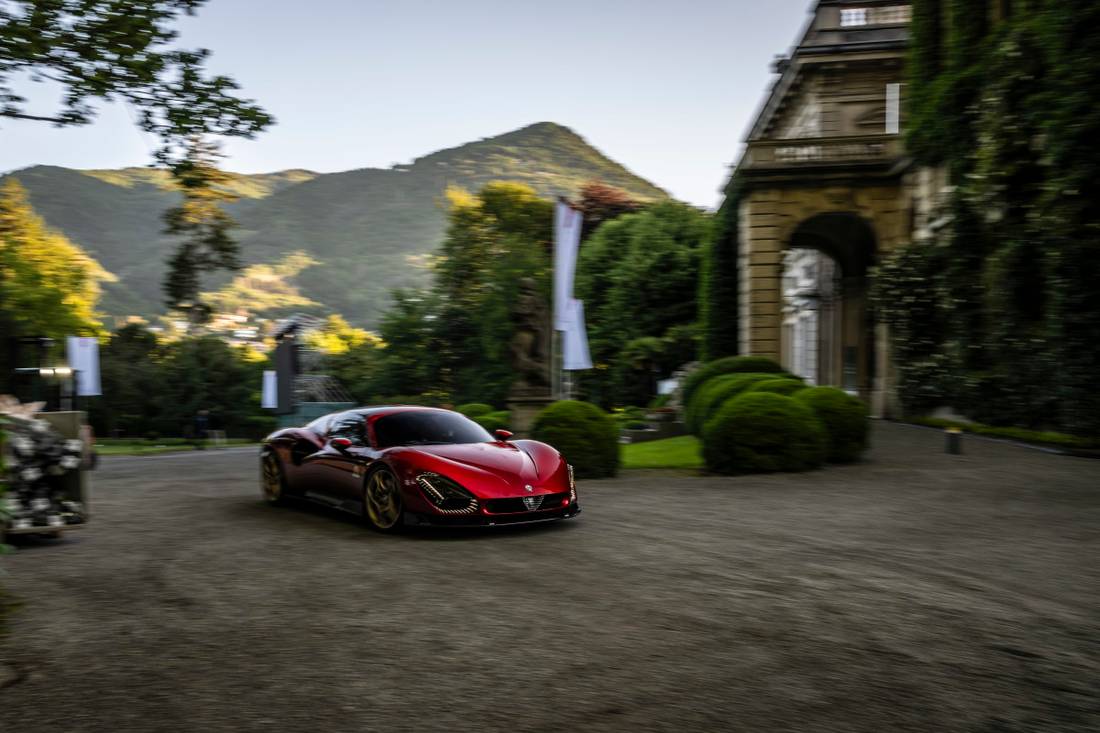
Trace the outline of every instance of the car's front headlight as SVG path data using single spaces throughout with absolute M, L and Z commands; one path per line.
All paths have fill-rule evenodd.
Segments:
M 567 464 L 568 480 L 570 492 L 570 503 L 573 503 L 577 501 L 577 495 L 576 491 L 573 467 L 569 464 Z
M 433 472 L 426 472 L 416 476 L 416 481 L 425 496 L 443 514 L 471 514 L 477 512 L 479 508 L 479 504 L 476 498 L 456 482 L 450 479 Z

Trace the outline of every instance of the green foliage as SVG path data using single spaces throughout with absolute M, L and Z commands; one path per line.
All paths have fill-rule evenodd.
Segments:
M 292 283 L 301 297 L 324 305 L 323 312 L 343 313 L 356 326 L 378 330 L 394 289 L 412 292 L 426 287 L 433 277 L 432 261 L 447 232 L 448 210 L 443 197 L 448 184 L 478 192 L 488 181 L 503 180 L 527 184 L 548 201 L 559 195 L 573 197 L 595 178 L 626 192 L 632 200 L 642 203 L 668 198 L 666 193 L 599 153 L 574 132 L 559 125 L 544 123 L 418 158 L 410 164 L 384 170 L 371 168 L 320 175 L 301 170 L 259 175 L 233 175 L 218 185 L 241 199 L 224 207 L 240 226 L 232 232 L 240 244 L 242 265 L 278 265 L 288 253 L 303 251 L 318 263 L 294 275 Z M 40 166 L 13 173 L 27 188 L 36 209 L 48 221 L 95 255 L 106 269 L 120 273 L 120 282 L 104 286 L 103 311 L 109 314 L 150 316 L 160 312 L 166 252 L 178 243 L 163 233 L 163 211 L 179 204 L 179 194 L 165 178 L 149 178 L 143 169 L 86 171 Z M 227 272 L 209 274 L 204 290 L 215 291 L 230 281 Z
M 312 309 L 321 304 L 302 295 L 293 280 L 304 270 L 320 263 L 302 251 L 298 251 L 288 255 L 279 262 L 248 266 L 228 284 L 216 291 L 202 294 L 201 299 L 214 313 L 233 313 L 242 312 L 274 318 L 286 316 L 297 311 Z
M 474 418 L 491 413 L 495 410 L 491 405 L 483 403 L 468 403 L 455 408 L 456 411 L 468 417 Z
M 508 429 L 511 421 L 511 416 L 509 411 L 506 410 L 502 411 L 494 411 L 473 416 L 472 419 L 491 433 L 499 429 Z
M 612 477 L 617 473 L 619 462 L 619 430 L 614 420 L 598 407 L 589 403 L 574 401 L 559 401 L 546 408 L 537 416 L 532 429 L 532 437 L 556 448 L 573 467 L 577 478 L 601 478 Z
M 664 469 L 697 470 L 703 467 L 700 441 L 693 436 L 679 436 L 679 437 L 629 444 L 621 446 L 621 464 L 624 469 Z
M 857 461 L 866 449 L 869 431 L 868 407 L 860 400 L 839 389 L 828 387 L 815 387 L 802 390 L 793 396 L 795 400 L 800 402 L 811 408 L 825 428 L 828 440 L 827 458 L 831 463 L 848 463 Z
M 682 391 L 682 398 L 684 406 L 689 404 L 696 389 L 711 379 L 724 374 L 743 373 L 762 373 L 785 374 L 785 370 L 772 360 L 762 357 L 742 356 L 744 357 L 727 357 L 706 363 L 693 372 L 685 379 Z
M 57 339 L 76 334 L 95 334 L 100 328 L 96 312 L 100 283 L 113 278 L 97 262 L 59 233 L 48 228 L 29 206 L 24 188 L 16 180 L 6 180 L 0 187 L 0 335 L 11 338 L 44 336 Z M 13 368 L 26 365 L 8 363 L 9 351 L 0 348 L 0 386 L 6 384 Z
M 1100 449 L 1100 438 L 1084 438 L 1051 431 L 1040 431 L 1017 428 L 996 427 L 982 424 L 927 417 L 917 417 L 906 420 L 913 424 L 942 429 L 955 428 L 978 435 L 1069 449 L 1091 450 Z
M 706 467 L 712 472 L 730 475 L 748 473 L 786 471 L 790 472 L 807 470 L 819 466 L 825 458 L 827 438 L 825 430 L 812 410 L 792 398 L 772 393 L 747 393 L 726 402 L 705 427 L 703 435 L 703 454 Z
M 137 325 L 131 325 L 119 330 L 101 346 L 101 377 L 104 395 L 89 401 L 89 418 L 98 435 L 104 437 L 113 435 L 142 436 L 153 434 L 168 436 L 190 436 L 194 431 L 196 417 L 202 409 L 208 411 L 208 429 L 225 430 L 231 437 L 259 438 L 273 429 L 275 420 L 260 409 L 261 376 L 264 363 L 214 337 L 191 338 L 161 345 L 152 334 Z
M 800 391 L 807 389 L 807 385 L 799 379 L 789 378 L 783 378 L 781 379 L 770 379 L 753 384 L 748 391 L 755 392 L 769 392 L 787 396 L 791 396 Z
M 686 361 L 694 360 L 694 333 L 691 329 L 698 319 L 695 291 L 701 248 L 709 236 L 710 218 L 704 213 L 683 204 L 666 202 L 620 217 L 601 226 L 581 248 L 576 281 L 577 297 L 584 301 L 590 349 L 595 369 L 582 377 L 582 391 L 601 405 L 644 403 L 655 393 L 654 379 L 666 376 Z
M 434 323 L 437 330 L 434 339 L 440 366 L 435 382 L 461 400 L 479 399 L 496 404 L 504 403 L 515 377 L 511 367 L 512 309 L 519 296 L 520 284 L 526 277 L 536 282 L 539 294 L 549 309 L 550 253 L 553 219 L 553 203 L 538 197 L 534 189 L 518 184 L 490 183 L 474 196 L 459 191 L 451 194 L 450 226 L 441 250 L 434 290 L 441 297 Z
M 693 391 L 690 400 L 685 403 L 685 422 L 688 429 L 693 435 L 701 435 L 707 422 L 729 399 L 749 390 L 757 384 L 775 380 L 776 375 L 772 373 L 729 373 L 712 378 Z
M 980 421 L 1029 429 L 1054 429 L 1086 435 L 1100 433 L 1100 393 L 1094 387 L 1096 366 L 1100 361 L 1100 258 L 1096 254 L 1100 238 L 1100 155 L 1095 144 L 1100 128 L 1095 100 L 1100 91 L 1100 6 L 1085 0 L 1037 0 L 991 29 L 966 0 L 916 0 L 909 88 L 909 146 L 921 162 L 947 164 L 955 186 L 951 203 L 952 227 L 931 246 L 897 254 L 881 268 L 874 298 L 882 319 L 888 323 L 899 369 L 899 393 L 906 410 L 920 413 L 948 404 Z M 949 23 L 936 23 L 941 4 Z
M 183 14 L 191 15 L 203 0 L 24 0 L 5 4 L 0 49 L 0 117 L 48 122 L 60 126 L 89 124 L 95 117 L 94 101 L 123 100 L 136 111 L 138 126 L 161 139 L 157 157 L 162 163 L 172 162 L 180 150 L 205 134 L 251 138 L 274 120 L 253 102 L 236 97 L 237 83 L 225 76 L 207 76 L 203 67 L 209 51 L 168 48 L 178 33 L 171 28 Z M 62 108 L 50 117 L 26 113 L 25 100 L 12 91 L 11 81 L 23 73 L 33 81 L 52 80 L 62 85 Z
M 210 308 L 200 297 L 202 275 L 222 269 L 235 270 L 240 268 L 238 244 L 229 234 L 235 223 L 222 207 L 237 199 L 223 187 L 230 177 L 217 168 L 217 147 L 198 140 L 189 144 L 185 158 L 172 164 L 172 171 L 183 197 L 182 203 L 164 212 L 165 234 L 180 239 L 168 261 L 168 270 L 164 282 L 165 304 L 169 309 L 186 311 L 193 323 L 201 323 L 208 319 Z
M 621 408 L 616 408 L 612 410 L 611 415 L 615 421 L 620 430 L 633 429 L 643 429 L 647 426 L 646 419 L 646 411 L 642 408 L 634 406 L 628 406 Z
M 374 347 L 380 346 L 381 342 L 377 337 L 363 329 L 353 327 L 340 315 L 334 314 L 328 316 L 321 328 L 311 334 L 307 342 L 308 346 L 329 355 L 335 355 L 346 354 L 351 350 L 368 344 Z
M 699 282 L 699 299 L 702 330 L 699 358 L 708 361 L 734 356 L 739 352 L 738 318 L 739 306 L 738 254 L 739 250 L 739 221 L 742 184 L 735 174 L 727 185 L 724 200 L 715 217 L 715 224 L 702 258 Z

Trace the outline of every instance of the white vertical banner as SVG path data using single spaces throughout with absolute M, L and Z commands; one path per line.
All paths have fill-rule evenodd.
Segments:
M 263 374 L 261 402 L 261 408 L 266 409 L 274 409 L 278 407 L 277 381 L 277 372 L 274 370 L 265 370 Z
M 572 312 L 574 277 L 583 219 L 582 214 L 560 199 L 556 204 L 554 234 L 554 330 L 566 331 Z
M 901 105 L 901 85 L 898 83 L 889 83 L 886 87 L 885 134 L 900 134 Z
M 589 351 L 584 315 L 583 301 L 570 298 L 570 321 L 563 335 L 563 369 L 569 371 L 593 369 Z
M 102 394 L 101 389 L 98 341 L 95 337 L 67 337 L 67 350 L 68 362 L 71 369 L 76 370 L 76 392 L 78 396 L 97 396 Z

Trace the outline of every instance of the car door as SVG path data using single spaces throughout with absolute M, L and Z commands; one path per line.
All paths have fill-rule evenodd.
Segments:
M 324 446 L 312 459 L 316 479 L 314 489 L 342 508 L 351 511 L 357 511 L 361 508 L 364 467 L 370 460 L 370 449 L 367 443 L 364 416 L 358 413 L 344 413 L 333 417 L 327 427 Z M 351 445 L 343 449 L 333 446 L 332 441 L 338 438 L 350 440 Z

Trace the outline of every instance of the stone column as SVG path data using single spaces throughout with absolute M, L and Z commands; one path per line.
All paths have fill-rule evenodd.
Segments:
M 779 208 L 778 191 L 753 191 L 741 205 L 740 220 L 741 231 L 740 272 L 740 331 L 741 353 L 768 357 L 780 362 L 782 309 L 781 281 L 783 245 L 778 238 Z

